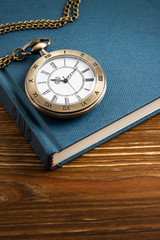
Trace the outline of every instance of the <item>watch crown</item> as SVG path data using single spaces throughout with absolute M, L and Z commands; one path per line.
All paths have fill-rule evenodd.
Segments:
M 48 38 L 38 38 L 40 39 L 36 39 L 26 44 L 22 47 L 23 50 L 22 55 L 40 54 L 42 56 L 46 54 L 47 54 L 46 50 L 49 45 L 51 44 L 51 40 Z M 30 47 L 30 51 L 27 52 L 26 49 L 27 51 Z
M 46 50 L 48 46 L 49 45 L 45 42 L 37 42 L 32 46 L 31 47 L 31 53 L 34 54 L 38 54 L 43 55 L 47 53 Z

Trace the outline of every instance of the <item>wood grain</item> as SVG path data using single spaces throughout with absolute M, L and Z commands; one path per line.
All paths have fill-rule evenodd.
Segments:
M 77 240 L 85 239 L 90 240 L 98 239 L 121 240 L 143 239 L 148 240 L 160 239 L 160 115 L 153 118 L 82 156 L 55 171 L 49 172 L 45 170 L 40 161 L 28 144 L 2 105 L 0 105 L 0 239 L 5 240 L 17 240 L 21 239 L 40 240 L 62 239 Z

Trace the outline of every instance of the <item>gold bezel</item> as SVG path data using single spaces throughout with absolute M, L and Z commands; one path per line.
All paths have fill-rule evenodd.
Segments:
M 25 81 L 25 87 L 26 93 L 31 103 L 39 110 L 45 113 L 56 117 L 65 118 L 79 116 L 89 111 L 95 107 L 102 99 L 104 96 L 106 89 L 106 78 L 103 70 L 97 61 L 88 55 L 83 53 L 79 51 L 71 50 L 58 50 L 48 53 L 41 57 L 32 65 L 27 74 Z M 35 82 L 36 73 L 43 64 L 50 59 L 57 57 L 63 56 L 65 55 L 74 56 L 80 58 L 85 61 L 89 63 L 92 67 L 95 73 L 96 78 L 96 82 L 95 87 L 91 94 L 86 98 L 78 103 L 66 105 L 62 105 L 51 102 L 42 97 L 37 90 Z

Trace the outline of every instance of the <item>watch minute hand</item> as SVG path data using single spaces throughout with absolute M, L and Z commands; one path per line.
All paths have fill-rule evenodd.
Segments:
M 78 67 L 74 69 L 66 78 L 66 79 L 70 79 L 74 73 L 77 69 Z

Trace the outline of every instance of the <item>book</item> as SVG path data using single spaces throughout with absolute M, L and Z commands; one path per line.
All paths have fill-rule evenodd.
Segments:
M 93 0 L 91 5 L 89 1 L 82 1 L 80 8 L 80 16 L 74 23 L 65 25 L 63 28 L 56 29 L 46 29 L 22 31 L 5 34 L 0 37 L 0 57 L 12 52 L 14 48 L 23 46 L 25 43 L 37 38 L 48 37 L 53 41 L 47 52 L 62 49 L 74 49 L 85 53 L 93 57 L 100 63 L 104 70 L 107 78 L 107 90 L 105 96 L 100 104 L 90 112 L 80 117 L 66 120 L 58 119 L 51 117 L 40 112 L 33 107 L 25 94 L 24 83 L 25 77 L 30 67 L 39 56 L 31 56 L 20 62 L 15 62 L 6 67 L 4 70 L 0 70 L 0 100 L 15 122 L 46 168 L 50 170 L 57 168 L 99 145 L 124 132 L 151 117 L 160 113 L 160 22 L 160 6 L 158 1 L 150 2 L 146 0 L 137 0 L 133 1 L 123 0 L 101 0 L 97 1 Z M 0 9 L 1 23 L 23 21 L 33 19 L 55 19 L 59 19 L 65 3 L 64 0 L 48 0 L 46 5 L 43 1 L 39 1 L 39 8 L 37 8 L 36 1 L 32 0 L 32 8 L 30 8 L 31 1 L 27 1 L 22 5 L 20 0 L 14 0 L 10 3 L 7 1 L 3 1 Z M 21 6 L 21 11 L 17 11 L 14 6 Z

